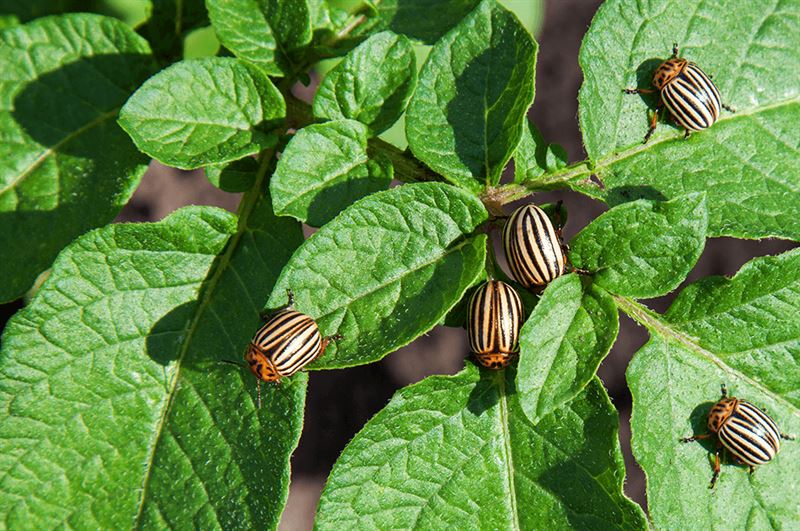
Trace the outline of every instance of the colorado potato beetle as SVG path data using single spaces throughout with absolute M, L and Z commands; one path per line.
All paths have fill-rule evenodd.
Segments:
M 689 442 L 716 437 L 715 465 L 709 488 L 714 488 L 720 473 L 720 455 L 724 447 L 732 456 L 737 464 L 749 465 L 751 475 L 756 466 L 767 463 L 779 452 L 781 439 L 795 439 L 780 431 L 773 419 L 756 406 L 745 400 L 728 395 L 725 385 L 721 386 L 722 398 L 711 408 L 706 422 L 710 433 L 681 438 L 681 442 Z
M 523 309 L 521 300 L 515 289 L 502 281 L 490 280 L 477 289 L 471 298 L 468 310 L 468 333 L 470 346 L 478 362 L 488 368 L 497 369 L 507 366 L 517 354 L 519 349 L 518 341 Z
M 257 378 L 258 400 L 258 408 L 261 404 L 260 381 L 279 383 L 281 378 L 290 376 L 300 370 L 311 362 L 323 355 L 330 341 L 342 339 L 341 334 L 323 338 L 314 319 L 293 309 L 294 301 L 293 293 L 288 291 L 289 302 L 286 306 L 268 316 L 265 323 L 257 332 L 248 347 L 244 358 L 253 374 Z
M 544 211 L 536 205 L 528 204 L 517 209 L 508 219 L 503 230 L 503 240 L 506 256 L 511 272 L 512 277 L 526 288 L 545 285 L 566 272 L 567 261 L 560 235 Z
M 630 94 L 658 92 L 660 96 L 658 105 L 650 120 L 650 125 L 644 139 L 645 144 L 656 129 L 659 114 L 665 106 L 674 121 L 685 130 L 685 138 L 693 131 L 701 131 L 711 126 L 718 119 L 721 107 L 731 112 L 736 112 L 730 107 L 722 103 L 719 91 L 711 79 L 695 64 L 678 56 L 678 45 L 674 44 L 672 58 L 661 63 L 655 71 L 652 82 L 654 89 L 624 89 L 625 93 Z

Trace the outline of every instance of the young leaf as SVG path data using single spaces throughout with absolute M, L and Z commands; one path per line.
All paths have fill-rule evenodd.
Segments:
M 548 286 L 520 332 L 520 358 L 516 384 L 522 409 L 533 425 L 571 400 L 591 381 L 601 361 L 608 353 L 616 338 L 619 326 L 617 309 L 613 299 L 605 292 L 588 281 L 583 283 L 576 274 L 570 274 L 557 279 Z
M 152 11 L 146 24 L 137 31 L 150 42 L 156 56 L 168 62 L 179 60 L 182 56 L 185 36 L 192 30 L 209 25 L 208 14 L 203 0 L 152 0 Z
M 352 51 L 325 77 L 315 96 L 313 109 L 315 117 L 332 120 L 347 118 L 356 120 L 368 126 L 371 136 L 376 136 L 394 124 L 404 111 L 417 83 L 416 57 L 410 41 L 405 37 L 388 32 L 382 32 L 370 38 Z
M 184 169 L 192 169 L 203 166 L 228 162 L 252 155 L 276 142 L 275 134 L 267 134 L 285 115 L 285 104 L 281 95 L 268 78 L 254 68 L 231 58 L 205 58 L 180 62 L 160 72 L 142 85 L 127 102 L 120 113 L 119 122 L 141 150 L 165 164 Z
M 456 25 L 478 5 L 479 0 L 383 0 L 375 3 L 377 16 L 369 18 L 354 31 L 354 35 L 368 35 L 378 31 L 389 29 L 396 33 L 405 35 L 426 44 L 434 44 L 448 31 Z
M 796 80 L 800 65 L 800 33 L 793 24 L 800 15 L 800 4 L 795 2 L 770 4 L 750 3 L 738 10 L 719 2 L 701 4 L 688 0 L 669 0 L 641 5 L 623 0 L 608 0 L 598 12 L 584 40 L 579 58 L 586 78 L 579 95 L 579 112 L 585 147 L 606 190 L 585 189 L 590 193 L 614 204 L 638 198 L 667 199 L 691 192 L 708 192 L 709 235 L 754 238 L 772 237 L 800 239 L 800 195 L 796 193 L 800 161 L 795 125 L 800 121 L 800 94 Z M 648 125 L 647 116 L 659 99 L 656 95 L 643 97 L 624 95 L 623 87 L 649 87 L 654 67 L 669 56 L 674 41 L 681 45 L 680 53 L 713 76 L 724 101 L 737 109 L 735 115 L 724 110 L 717 124 L 681 142 L 682 131 L 663 122 L 648 145 L 641 144 Z
M 704 247 L 707 222 L 705 195 L 698 193 L 676 198 L 668 202 L 656 202 L 640 200 L 615 207 L 597 218 L 580 232 L 571 243 L 570 259 L 577 268 L 593 271 L 595 283 L 613 293 L 636 298 L 648 298 L 663 295 L 674 289 L 683 281 L 698 259 Z
M 255 181 L 256 175 L 259 165 L 256 159 L 252 157 L 245 157 L 245 158 L 224 164 L 207 166 L 205 170 L 206 175 L 210 182 L 222 190 L 233 193 L 244 192 L 252 188 Z
M 12 318 L 3 334 L 0 355 L 0 477 L 11 479 L 0 484 L 0 519 L 11 527 L 140 528 L 238 527 L 275 528 L 286 498 L 289 476 L 289 457 L 297 443 L 302 423 L 306 376 L 298 373 L 280 386 L 263 386 L 265 408 L 255 410 L 255 382 L 250 372 L 219 363 L 221 359 L 238 359 L 260 323 L 256 301 L 267 296 L 279 271 L 302 236 L 298 223 L 272 215 L 268 196 L 256 202 L 246 199 L 238 227 L 235 216 L 213 207 L 186 207 L 159 223 L 111 225 L 79 238 L 59 255 L 51 274 L 29 306 Z
M 496 184 L 504 167 L 519 143 L 528 109 L 533 100 L 537 44 L 514 15 L 491 0 L 484 0 L 477 9 L 446 35 L 433 47 L 420 75 L 418 87 L 409 105 L 406 121 L 406 131 L 410 148 L 419 159 L 453 183 L 477 192 L 483 185 Z
M 22 295 L 62 248 L 79 234 L 112 220 L 129 198 L 146 169 L 147 159 L 141 155 L 115 121 L 120 107 L 135 88 L 149 76 L 154 66 L 147 43 L 119 21 L 95 15 L 81 14 L 45 18 L 0 32 L 0 198 L 0 301 L 8 301 Z M 70 90 L 55 90 L 60 86 L 69 86 Z
M 530 120 L 526 120 L 521 137 L 520 142 L 514 154 L 514 183 L 522 183 L 535 180 L 547 171 L 547 144 L 537 127 Z
M 386 407 L 374 417 L 348 445 L 334 467 L 321 498 L 316 523 L 318 529 L 365 528 L 539 529 L 548 528 L 606 529 L 646 529 L 645 518 L 640 508 L 621 493 L 625 470 L 617 437 L 618 419 L 601 384 L 596 379 L 573 401 L 541 420 L 535 427 L 525 417 L 514 389 L 514 370 L 482 371 L 471 364 L 456 376 L 434 376 L 399 391 Z
M 568 161 L 568 156 L 563 147 L 557 144 L 547 144 L 539 131 L 531 121 L 527 121 L 527 125 L 523 129 L 521 140 L 514 155 L 515 170 L 514 183 L 525 183 L 529 188 L 548 189 L 545 173 L 552 173 L 565 167 Z M 563 187 L 563 183 L 558 183 L 558 187 Z
M 209 16 L 221 43 L 236 56 L 257 66 L 270 76 L 281 76 L 291 72 L 290 52 L 310 43 L 312 35 L 311 14 L 307 0 L 206 0 Z
M 343 209 L 358 199 L 389 187 L 392 177 L 392 164 L 385 158 L 369 159 L 367 153 L 367 127 L 351 119 L 306 126 L 297 133 L 287 146 L 270 181 L 270 188 L 276 214 L 289 215 L 316 227 L 322 226 L 333 218 Z
M 328 347 L 324 356 L 312 364 L 313 368 L 339 368 L 373 362 L 425 333 L 440 321 L 484 271 L 486 237 L 469 235 L 488 218 L 486 211 L 478 199 L 462 190 L 442 183 L 421 183 L 405 185 L 369 196 L 355 203 L 309 238 L 298 250 L 284 269 L 267 306 L 272 309 L 285 303 L 286 289 L 293 290 L 300 310 L 316 319 L 324 335 L 339 333 L 344 337 Z

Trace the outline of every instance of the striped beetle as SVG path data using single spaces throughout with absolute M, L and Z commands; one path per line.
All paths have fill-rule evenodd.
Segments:
M 501 281 L 489 280 L 476 290 L 471 299 L 468 309 L 468 333 L 470 346 L 478 362 L 488 368 L 497 369 L 507 366 L 517 354 L 519 349 L 518 341 L 523 309 L 521 299 L 513 287 Z
M 343 339 L 340 334 L 323 338 L 314 319 L 293 309 L 294 297 L 292 291 L 288 290 L 288 304 L 265 318 L 266 322 L 258 331 L 250 343 L 244 357 L 257 381 L 258 407 L 261 408 L 261 398 L 260 387 L 261 381 L 279 383 L 281 378 L 291 376 L 311 362 L 322 356 L 330 341 Z
M 782 433 L 774 421 L 763 411 L 747 401 L 728 395 L 726 386 L 722 384 L 721 389 L 722 397 L 709 411 L 707 422 L 709 433 L 683 438 L 679 441 L 686 443 L 701 439 L 717 438 L 714 469 L 709 488 L 714 488 L 720 472 L 720 454 L 723 448 L 729 451 L 736 463 L 748 465 L 752 475 L 756 465 L 767 464 L 780 450 L 780 439 L 791 440 L 795 438 Z
M 503 240 L 506 256 L 513 278 L 527 288 L 544 285 L 565 273 L 567 261 L 560 235 L 560 230 L 556 231 L 546 213 L 536 205 L 528 204 L 517 209 L 508 219 L 503 230 Z
M 735 112 L 731 107 L 722 103 L 718 89 L 708 76 L 695 64 L 678 56 L 678 45 L 674 44 L 672 57 L 659 65 L 654 74 L 652 82 L 655 89 L 624 89 L 625 93 L 630 94 L 659 92 L 660 100 L 656 109 L 651 117 L 649 129 L 644 138 L 646 144 L 656 128 L 659 114 L 662 108 L 666 107 L 675 122 L 685 129 L 685 138 L 693 131 L 701 131 L 711 126 L 718 118 L 721 108 Z

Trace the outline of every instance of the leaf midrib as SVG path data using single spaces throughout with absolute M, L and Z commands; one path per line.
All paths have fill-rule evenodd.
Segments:
M 7 192 L 8 190 L 17 186 L 36 170 L 41 164 L 62 147 L 89 130 L 116 116 L 121 109 L 118 107 L 107 112 L 99 114 L 96 118 L 70 133 L 52 146 L 46 149 L 33 161 L 3 188 L 0 188 L 0 196 Z
M 316 320 L 322 320 L 330 316 L 343 309 L 347 309 L 354 303 L 378 291 L 394 284 L 415 273 L 424 268 L 442 261 L 445 257 L 472 243 L 476 236 L 471 236 L 464 239 L 453 246 L 444 248 L 445 252 L 436 256 L 431 259 L 416 265 L 412 268 L 408 269 L 403 268 L 400 274 L 394 276 L 374 287 L 359 293 L 349 298 L 349 300 L 343 304 L 334 307 L 325 313 L 317 316 Z
M 522 390 L 520 392 L 523 396 L 530 397 L 530 395 L 538 391 L 535 400 L 536 419 L 530 419 L 532 424 L 536 424 L 544 417 L 552 411 L 556 409 L 566 401 L 563 398 L 559 400 L 559 405 L 555 406 L 551 405 L 545 410 L 546 404 L 543 404 L 542 399 L 543 394 L 541 391 L 548 386 L 546 384 L 552 373 L 554 365 L 559 356 L 561 349 L 565 342 L 568 342 L 568 335 L 583 304 L 583 299 L 585 294 L 581 288 L 579 297 L 574 309 L 571 313 L 568 324 L 564 327 L 564 333 L 559 335 L 557 339 L 557 346 L 550 350 L 555 353 L 547 360 L 549 362 L 543 384 L 541 389 L 532 389 L 528 391 Z M 527 358 L 532 358 L 534 354 L 541 358 L 541 351 L 533 354 Z M 563 299 L 560 304 L 565 305 Z M 541 367 L 535 370 L 542 371 Z
M 533 189 L 563 182 L 575 182 L 592 174 L 602 178 L 604 172 L 611 170 L 615 164 L 649 150 L 663 143 L 682 139 L 682 133 L 671 136 L 662 137 L 651 141 L 646 144 L 638 144 L 601 157 L 593 163 L 590 159 L 580 161 L 554 172 L 546 172 L 531 180 L 526 180 L 517 184 Z M 757 106 L 732 114 L 728 114 L 720 117 L 715 124 L 732 121 L 744 117 L 755 116 L 761 113 L 783 107 L 800 104 L 800 98 L 796 97 L 791 99 L 781 100 L 762 106 Z M 595 185 L 591 187 L 581 186 L 583 193 L 589 193 L 592 197 L 601 198 L 605 196 L 605 191 Z M 598 189 L 592 191 L 592 187 Z
M 516 495 L 515 472 L 513 461 L 513 454 L 510 441 L 511 437 L 509 423 L 509 417 L 506 387 L 506 370 L 495 371 L 493 375 L 497 383 L 497 387 L 499 398 L 499 419 L 501 427 L 503 443 L 503 449 L 506 456 L 505 463 L 507 471 L 509 494 L 510 509 L 513 517 L 512 528 L 518 531 L 521 529 L 519 519 Z
M 800 409 L 777 393 L 749 376 L 731 367 L 727 364 L 714 353 L 700 345 L 695 338 L 691 337 L 662 320 L 659 315 L 636 301 L 617 295 L 611 294 L 618 307 L 630 317 L 644 326 L 650 331 L 658 334 L 665 338 L 673 340 L 689 351 L 710 361 L 724 371 L 734 374 L 785 407 L 796 417 L 800 418 Z
M 149 450 L 145 465 L 146 469 L 142 483 L 141 492 L 138 502 L 139 507 L 132 528 L 140 528 L 146 502 L 147 490 L 152 473 L 155 456 L 165 427 L 166 421 L 169 416 L 174 400 L 183 362 L 187 354 L 201 317 L 210 304 L 212 296 L 220 279 L 227 268 L 242 238 L 248 231 L 247 220 L 254 209 L 259 197 L 258 192 L 261 188 L 272 157 L 271 149 L 262 158 L 251 193 L 243 199 L 239 217 L 237 232 L 231 236 L 224 252 L 199 300 L 192 320 L 188 327 L 176 361 L 176 370 L 167 392 L 168 400 L 156 425 L 152 444 Z
M 679 134 L 667 136 L 651 141 L 646 144 L 638 144 L 607 156 L 599 158 L 588 173 L 600 174 L 602 170 L 607 168 L 621 161 L 634 156 L 643 151 L 647 151 L 660 144 L 682 138 L 684 134 L 680 133 Z M 738 111 L 734 114 L 729 114 L 721 116 L 714 124 L 729 122 L 742 118 L 751 116 L 775 109 L 800 103 L 800 98 L 795 97 L 790 99 L 777 101 L 766 105 L 753 107 L 742 111 Z

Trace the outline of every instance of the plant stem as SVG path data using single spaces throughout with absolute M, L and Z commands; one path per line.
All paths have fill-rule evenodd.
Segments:
M 381 155 L 390 160 L 394 169 L 394 178 L 404 182 L 437 181 L 444 181 L 442 177 L 428 168 L 407 150 L 401 150 L 395 146 L 379 138 L 370 138 L 368 145 L 368 152 L 372 155 Z M 290 127 L 297 130 L 315 122 L 310 105 L 288 94 L 285 94 L 287 110 L 287 121 Z
M 577 181 L 583 177 L 582 184 L 599 187 L 588 178 L 594 173 L 588 160 L 584 160 L 552 172 L 543 174 L 538 178 L 522 184 L 516 183 L 487 187 L 481 195 L 481 199 L 491 214 L 501 215 L 503 205 L 522 199 L 537 191 L 561 188 L 564 184 Z M 370 155 L 382 155 L 391 161 L 394 171 L 394 178 L 403 182 L 422 182 L 433 181 L 446 182 L 445 178 L 429 168 L 415 157 L 408 149 L 402 150 L 378 137 L 369 139 L 368 148 Z M 307 103 L 295 98 L 286 87 L 283 91 L 287 108 L 287 122 L 290 128 L 298 130 L 315 122 L 311 106 Z
M 660 332 L 664 333 L 664 327 L 658 315 L 654 311 L 638 302 L 626 297 L 615 295 L 611 295 L 619 309 L 639 324 L 646 327 L 648 330 Z

